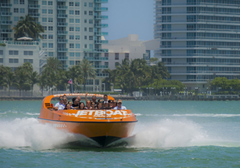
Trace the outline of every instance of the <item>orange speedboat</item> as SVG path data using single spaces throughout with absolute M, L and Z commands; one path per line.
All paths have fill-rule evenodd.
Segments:
M 86 110 L 73 109 L 67 110 L 54 110 L 53 106 L 51 103 L 52 98 L 57 98 L 64 95 L 68 97 L 85 96 L 85 94 L 77 93 L 70 94 L 62 94 L 52 95 L 48 96 L 43 99 L 42 104 L 39 120 L 42 123 L 48 123 L 52 125 L 57 128 L 66 130 L 72 133 L 81 134 L 95 141 L 102 146 L 106 146 L 115 141 L 122 138 L 125 138 L 131 135 L 132 132 L 137 121 L 135 115 L 129 110 L 112 110 L 114 109 Z M 97 94 L 87 94 L 90 96 L 103 97 L 103 95 Z M 108 96 L 108 100 L 114 100 L 114 97 Z

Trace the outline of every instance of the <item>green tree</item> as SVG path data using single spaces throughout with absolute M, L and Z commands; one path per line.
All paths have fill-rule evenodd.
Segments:
M 28 15 L 26 15 L 25 18 L 21 17 L 20 18 L 20 19 L 15 27 L 13 27 L 13 29 L 15 32 L 15 38 L 17 38 L 27 36 L 32 38 L 36 40 L 38 37 L 42 38 L 42 36 L 43 35 L 39 34 L 44 32 L 44 30 L 43 26 L 36 22 L 35 22 L 33 18 Z
M 57 87 L 57 82 L 58 78 L 61 78 L 61 76 L 59 76 L 59 74 L 63 68 L 62 64 L 61 63 L 57 58 L 49 57 L 47 60 L 47 64 L 44 65 L 43 70 L 41 75 L 45 77 L 47 82 L 46 85 L 46 86 L 50 92 L 51 89 L 52 91 L 54 87 Z
M 80 66 L 79 64 L 81 71 L 81 73 L 82 83 L 84 87 L 84 91 L 86 91 L 86 84 L 87 80 L 91 78 L 95 79 L 96 75 L 96 72 L 92 65 L 87 59 L 83 59 L 80 63 Z
M 68 74 L 67 72 L 68 76 L 68 79 L 72 79 L 73 87 L 74 87 L 73 90 L 77 90 L 81 88 L 78 87 L 80 86 L 78 85 L 83 83 L 82 72 L 80 64 L 76 64 L 78 65 L 75 65 L 71 67 L 68 69 Z

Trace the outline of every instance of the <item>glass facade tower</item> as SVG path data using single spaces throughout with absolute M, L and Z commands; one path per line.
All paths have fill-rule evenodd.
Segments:
M 225 77 L 229 79 L 240 78 L 240 7 L 240 2 L 237 0 L 155 0 L 156 21 L 154 29 L 154 34 L 155 38 L 160 38 L 161 42 L 159 50 L 155 52 L 155 56 L 160 58 L 168 68 L 171 75 L 171 79 L 179 80 L 189 86 L 199 86 L 204 88 L 207 82 L 217 77 Z

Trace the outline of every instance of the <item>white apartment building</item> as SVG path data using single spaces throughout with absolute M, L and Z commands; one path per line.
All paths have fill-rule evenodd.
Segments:
M 110 70 L 111 69 L 115 69 L 117 64 L 121 64 L 124 59 L 128 59 L 131 60 L 139 58 L 141 59 L 143 58 L 149 61 L 150 57 L 152 57 L 151 53 L 154 53 L 150 50 L 155 50 L 159 48 L 160 43 L 159 39 L 154 40 L 144 41 L 139 40 L 139 36 L 136 34 L 131 34 L 124 38 L 114 40 L 110 40 L 109 39 L 108 44 L 103 44 L 102 47 L 108 49 L 108 53 L 105 53 L 105 57 L 108 58 L 108 62 L 105 62 L 106 66 L 108 66 Z
M 48 57 L 57 57 L 63 64 L 65 68 L 78 64 L 83 58 L 88 59 L 93 65 L 97 72 L 97 76 L 95 80 L 90 80 L 86 83 L 92 86 L 86 87 L 90 90 L 94 91 L 97 85 L 101 86 L 101 79 L 109 74 L 102 73 L 107 67 L 104 61 L 108 61 L 106 57 L 102 57 L 103 53 L 108 52 L 106 49 L 102 49 L 102 44 L 107 43 L 107 40 L 102 40 L 100 36 L 107 36 L 108 32 L 102 32 L 102 28 L 109 26 L 101 22 L 109 17 L 101 14 L 109 9 L 101 5 L 108 2 L 108 0 L 0 0 L 0 43 L 4 43 L 7 41 L 14 41 L 14 33 L 12 29 L 17 23 L 21 17 L 25 17 L 27 14 L 34 18 L 35 21 L 41 24 L 46 32 L 42 33 L 43 39 L 39 41 L 39 51 L 45 51 Z

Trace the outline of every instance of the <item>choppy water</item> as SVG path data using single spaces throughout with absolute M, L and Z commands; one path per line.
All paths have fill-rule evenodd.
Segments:
M 41 101 L 0 101 L 0 167 L 100 167 L 240 167 L 240 110 L 238 101 L 138 101 L 124 101 L 123 103 L 137 115 L 138 122 L 136 126 L 132 137 L 120 141 L 116 146 L 108 148 L 84 147 L 64 145 L 69 142 L 79 138 L 72 134 L 57 130 L 48 125 L 43 125 L 39 123 L 37 119 L 41 105 Z M 126 141 L 129 145 L 119 145 Z M 85 142 L 86 138 L 80 137 Z

